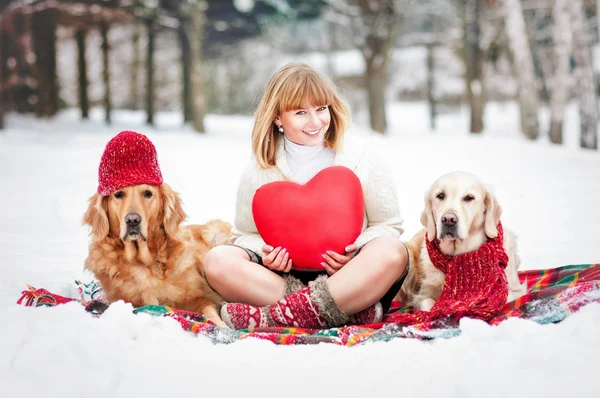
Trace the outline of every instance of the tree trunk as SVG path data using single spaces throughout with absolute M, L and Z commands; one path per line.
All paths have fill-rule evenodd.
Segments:
M 4 39 L 3 28 L 1 21 L 0 22 L 0 130 L 4 128 L 4 106 L 5 106 L 3 93 L 4 87 L 4 67 L 3 69 L 4 63 L 4 52 L 5 50 L 3 46 Z
M 154 125 L 154 99 L 155 95 L 154 90 L 154 58 L 155 36 L 155 21 L 153 16 L 147 22 L 148 46 L 147 44 L 146 72 L 147 76 L 146 87 L 146 102 L 147 120 L 147 124 Z
M 108 23 L 104 22 L 100 26 L 102 41 L 103 69 L 103 80 L 105 89 L 104 94 L 105 116 L 105 120 L 107 124 L 111 124 L 112 120 L 111 119 L 112 105 L 111 101 L 110 78 L 109 59 L 110 51 L 110 47 L 108 39 L 108 32 L 109 28 Z
M 595 91 L 596 85 L 592 64 L 590 43 L 587 37 L 584 27 L 585 20 L 582 0 L 572 0 L 569 2 L 570 6 L 571 21 L 573 38 L 573 55 L 575 62 L 575 72 L 577 79 L 578 93 L 580 104 L 579 108 L 580 120 L 580 144 L 582 148 L 597 149 L 597 123 L 598 115 Z
M 190 122 L 193 118 L 193 114 L 191 102 L 191 80 L 190 76 L 191 70 L 191 59 L 190 42 L 187 31 L 187 26 L 190 22 L 183 17 L 180 20 L 178 32 L 181 52 L 182 72 L 182 103 L 184 122 Z
M 33 38 L 30 27 L 30 16 L 26 16 L 22 14 L 17 14 L 10 17 L 5 16 L 5 30 L 2 33 L 3 56 L 2 61 L 5 68 L 4 79 L 6 84 L 3 91 L 5 110 L 11 110 L 21 113 L 29 113 L 38 111 L 39 103 L 37 93 L 37 63 L 28 62 L 27 58 L 33 44 Z M 13 67 L 9 70 L 6 68 L 8 59 L 12 60 Z M 10 27 L 6 22 L 10 18 Z
M 375 2 L 367 0 L 359 0 L 358 5 L 361 11 L 362 26 L 366 33 L 362 53 L 365 60 L 366 68 L 365 82 L 367 89 L 370 124 L 371 129 L 380 133 L 385 133 L 387 128 L 386 111 L 385 107 L 386 103 L 385 95 L 388 82 L 388 68 L 390 51 L 395 38 L 396 29 L 398 22 L 393 0 L 380 0 Z
M 532 55 L 530 46 L 528 41 L 522 7 L 519 0 L 504 0 L 504 7 L 506 22 L 506 30 L 509 41 L 509 46 L 513 55 L 513 68 L 517 78 L 518 84 L 518 97 L 520 112 L 520 117 L 521 131 L 527 138 L 532 140 L 537 138 L 539 133 L 539 126 L 537 113 L 538 105 L 538 96 Z
M 600 40 L 600 0 L 596 0 L 596 26 L 598 27 L 597 32 L 599 37 L 598 37 Z
M 483 52 L 480 45 L 481 37 L 480 19 L 481 11 L 481 1 L 477 0 L 467 0 L 465 4 L 464 27 L 465 53 L 466 75 L 466 89 L 471 111 L 470 124 L 470 133 L 479 133 L 483 132 L 484 94 L 483 85 L 484 81 L 483 76 Z
M 552 58 L 548 57 L 544 40 L 539 40 L 540 32 L 540 23 L 549 11 L 545 10 L 543 11 L 535 9 L 530 9 L 526 15 L 531 22 L 525 25 L 527 37 L 531 51 L 534 69 L 534 74 L 536 78 L 536 85 L 538 88 L 538 99 L 540 103 L 548 102 L 550 97 L 549 93 L 550 89 L 548 80 L 551 80 L 552 73 L 548 73 L 548 68 L 552 68 Z M 523 3 L 530 0 L 521 0 Z M 553 0 L 546 2 L 553 3 Z
M 571 36 L 570 16 L 568 7 L 568 3 L 573 0 L 555 0 L 553 8 L 553 39 L 554 63 L 555 64 L 551 95 L 551 113 L 550 140 L 552 143 L 561 144 L 564 140 L 562 134 L 563 130 L 565 106 L 568 99 L 569 89 L 569 79 Z
M 553 71 L 553 60 L 554 58 L 551 49 L 548 48 L 549 46 L 536 40 L 530 40 L 530 44 L 532 47 L 532 54 L 534 58 L 534 70 L 539 82 L 539 99 L 540 103 L 548 103 L 550 102 Z
M 132 44 L 133 58 L 131 68 L 131 96 L 129 101 L 130 103 L 130 108 L 135 110 L 139 109 L 139 68 L 141 63 L 140 50 L 140 39 L 141 35 L 140 30 L 140 26 L 136 21 L 133 27 Z
M 31 17 L 31 30 L 33 46 L 36 60 L 36 68 L 37 92 L 38 100 L 36 104 L 36 113 L 38 117 L 53 117 L 58 111 L 58 104 L 59 106 L 56 54 L 56 30 L 59 13 L 56 9 L 49 8 L 33 13 Z
M 386 114 L 385 107 L 386 103 L 385 98 L 385 89 L 387 85 L 387 67 L 383 67 L 380 65 L 375 65 L 377 61 L 371 60 L 367 62 L 366 73 L 366 82 L 368 97 L 368 104 L 370 120 L 370 127 L 375 131 L 381 133 L 385 133 L 387 128 Z
M 427 57 L 426 61 L 427 65 L 427 92 L 429 108 L 430 120 L 430 128 L 433 132 L 436 127 L 436 118 L 437 114 L 436 101 L 434 93 L 435 87 L 435 78 L 434 80 L 435 72 L 435 45 L 431 43 L 427 45 Z
M 191 19 L 189 25 L 189 30 L 188 37 L 190 41 L 190 53 L 192 66 L 190 76 L 193 120 L 194 129 L 199 132 L 205 132 L 204 120 L 206 109 L 204 88 L 203 81 L 203 66 L 202 45 L 204 37 L 205 11 L 205 2 L 200 2 L 195 6 L 191 12 Z
M 81 113 L 81 119 L 89 119 L 89 110 L 88 87 L 88 81 L 86 55 L 86 31 L 80 28 L 76 33 L 76 38 L 78 53 L 78 86 L 79 102 Z
M 337 40 L 337 28 L 336 23 L 326 20 L 325 22 L 327 26 L 328 38 L 327 43 L 328 41 L 329 47 L 326 49 L 327 53 L 327 68 L 328 74 L 330 78 L 333 82 L 337 82 L 337 76 L 336 63 L 337 53 L 339 48 Z

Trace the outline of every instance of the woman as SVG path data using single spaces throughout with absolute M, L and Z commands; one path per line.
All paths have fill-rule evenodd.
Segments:
M 291 326 L 309 328 L 335 327 L 349 322 L 361 324 L 379 322 L 399 290 L 408 270 L 407 249 L 399 238 L 403 231 L 395 184 L 390 174 L 373 151 L 372 145 L 366 145 L 345 134 L 349 126 L 349 113 L 332 83 L 306 64 L 288 64 L 279 69 L 271 78 L 257 110 L 252 135 L 253 158 L 243 174 L 238 187 L 233 245 L 216 246 L 206 255 L 204 269 L 208 282 L 228 303 L 222 307 L 221 316 L 227 325 L 236 329 L 272 326 Z M 305 272 L 292 270 L 293 262 L 285 248 L 274 248 L 266 244 L 258 233 L 252 214 L 252 200 L 255 192 L 262 185 L 276 181 L 306 182 L 320 171 L 335 164 L 348 167 L 359 177 L 364 192 L 365 214 L 362 232 L 353 244 L 348 245 L 344 253 L 323 252 L 323 272 Z

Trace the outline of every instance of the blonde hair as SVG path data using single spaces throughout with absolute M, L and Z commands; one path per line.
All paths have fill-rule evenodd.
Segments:
M 301 108 L 307 104 L 318 106 L 327 105 L 331 116 L 330 126 L 325 135 L 325 145 L 334 150 L 341 150 L 343 143 L 343 135 L 346 131 L 350 123 L 350 114 L 332 82 L 327 79 L 311 67 L 303 63 L 291 63 L 285 65 L 275 72 L 269 81 L 255 114 L 255 120 L 252 132 L 252 150 L 260 167 L 268 168 L 275 165 L 276 150 L 283 134 L 279 132 L 274 120 L 284 112 Z

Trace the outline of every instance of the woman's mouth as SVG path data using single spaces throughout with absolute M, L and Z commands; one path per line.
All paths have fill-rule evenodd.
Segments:
M 320 131 L 320 129 L 316 129 L 318 130 L 303 130 L 303 132 L 311 136 L 316 136 Z

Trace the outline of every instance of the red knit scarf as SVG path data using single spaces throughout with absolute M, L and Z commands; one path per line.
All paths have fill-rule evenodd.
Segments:
M 446 274 L 442 293 L 430 311 L 416 311 L 412 313 L 400 314 L 392 320 L 396 322 L 406 324 L 420 323 L 451 316 L 457 319 L 465 316 L 474 318 L 489 319 L 494 315 L 505 305 L 508 295 L 507 279 L 504 270 L 508 263 L 508 257 L 503 246 L 503 229 L 501 223 L 497 223 L 498 236 L 485 242 L 478 250 L 456 256 L 445 255 L 440 249 L 437 238 L 430 242 L 426 234 L 425 239 L 429 256 L 435 267 Z

